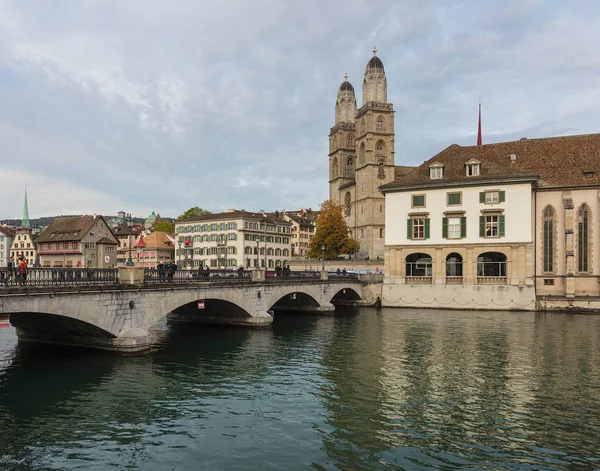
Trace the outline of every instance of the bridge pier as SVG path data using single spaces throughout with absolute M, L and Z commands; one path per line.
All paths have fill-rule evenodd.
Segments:
M 27 342 L 69 346 L 74 347 L 91 348 L 122 353 L 137 353 L 149 350 L 156 344 L 156 340 L 149 332 L 142 329 L 127 329 L 120 337 L 104 337 L 70 333 L 48 332 L 44 332 L 20 327 L 16 327 L 16 333 L 20 342 Z

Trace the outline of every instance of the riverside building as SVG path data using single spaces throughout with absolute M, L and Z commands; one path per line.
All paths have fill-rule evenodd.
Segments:
M 255 213 L 233 209 L 223 213 L 211 214 L 175 221 L 176 237 L 175 260 L 182 268 L 198 268 L 204 266 L 221 269 L 242 267 L 249 268 L 264 268 L 273 269 L 278 266 L 283 267 L 291 257 L 291 223 L 282 218 L 279 213 Z

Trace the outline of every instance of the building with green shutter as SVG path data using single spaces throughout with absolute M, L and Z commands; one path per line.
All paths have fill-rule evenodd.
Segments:
M 467 147 L 452 145 L 410 172 L 381 187 L 386 200 L 385 276 L 382 303 L 389 306 L 435 307 L 470 309 L 521 309 L 600 310 L 600 234 L 597 217 L 600 213 L 600 133 L 513 141 Z

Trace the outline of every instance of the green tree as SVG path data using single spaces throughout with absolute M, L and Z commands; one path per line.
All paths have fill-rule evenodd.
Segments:
M 355 240 L 348 236 L 349 228 L 342 214 L 342 207 L 338 204 L 331 200 L 326 200 L 321 205 L 321 210 L 316 222 L 317 226 L 317 230 L 310 243 L 309 250 L 307 255 L 312 258 L 319 258 L 323 255 L 322 246 L 325 245 L 325 258 L 330 259 L 338 257 L 341 253 L 350 255 L 355 253 L 360 249 L 360 244 Z
M 199 216 L 203 215 L 212 214 L 212 212 L 199 207 L 191 207 L 177 218 L 177 220 L 190 218 Z
M 175 229 L 174 224 L 166 220 L 162 220 L 154 226 L 154 231 L 163 232 L 174 233 Z

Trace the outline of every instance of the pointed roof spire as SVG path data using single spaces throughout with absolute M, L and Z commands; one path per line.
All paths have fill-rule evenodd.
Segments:
M 482 138 L 481 119 L 481 101 L 479 104 L 478 127 L 477 142 L 477 146 L 482 146 Z
M 29 229 L 30 225 L 28 209 L 27 190 L 27 186 L 25 186 L 25 192 L 24 203 L 23 216 L 21 226 Z
M 140 236 L 138 240 L 134 246 L 136 248 L 145 248 L 146 246 L 142 233 L 140 231 Z

